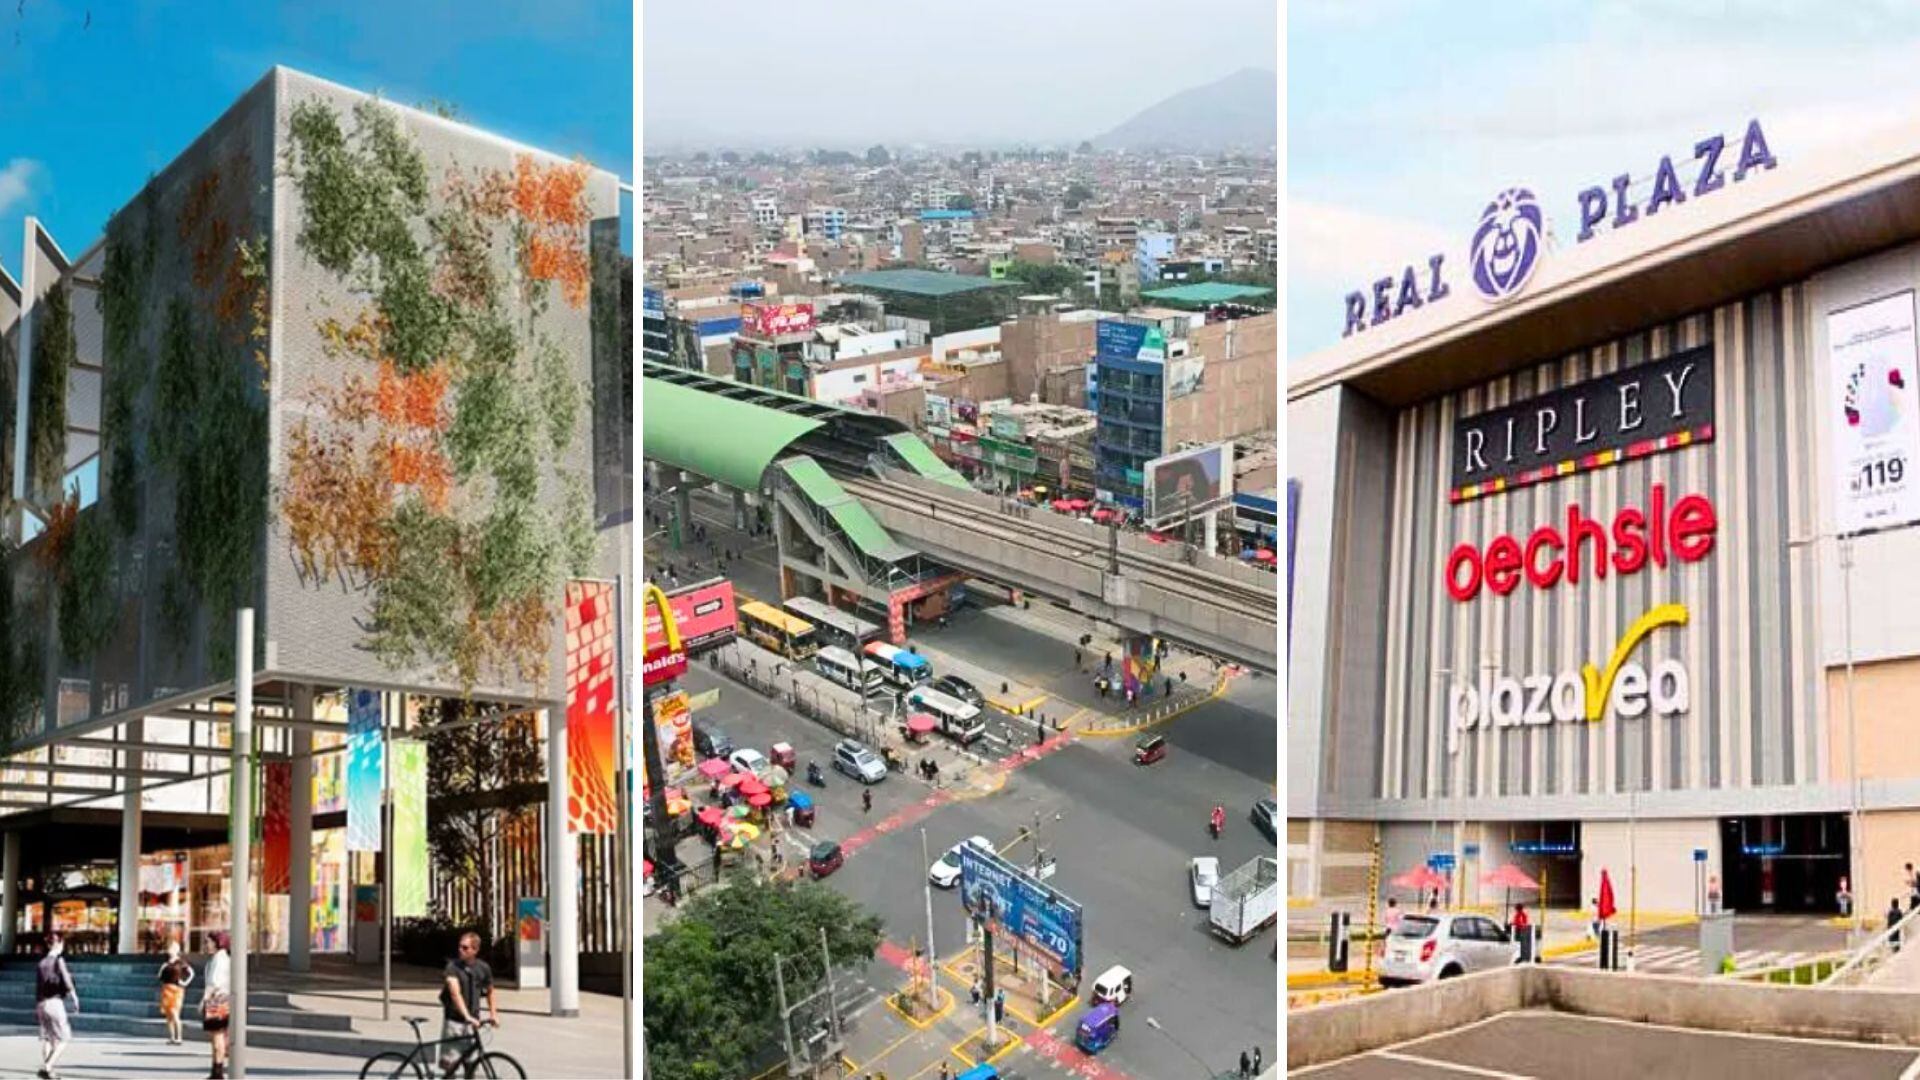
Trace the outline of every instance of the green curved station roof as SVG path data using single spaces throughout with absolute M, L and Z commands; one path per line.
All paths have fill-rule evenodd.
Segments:
M 822 426 L 822 420 L 799 416 L 650 377 L 644 380 L 646 421 L 642 426 L 644 456 L 663 461 L 740 490 L 758 491 L 762 474 L 794 440 Z

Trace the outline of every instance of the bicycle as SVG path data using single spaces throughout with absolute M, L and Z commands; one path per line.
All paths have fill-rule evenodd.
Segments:
M 360 1074 L 362 1080 L 373 1078 L 428 1080 L 442 1076 L 436 1049 L 446 1044 L 465 1044 L 453 1073 L 471 1080 L 480 1077 L 524 1080 L 527 1075 L 518 1061 L 503 1052 L 486 1049 L 480 1033 L 488 1027 L 498 1027 L 492 1020 L 486 1020 L 473 1032 L 455 1039 L 429 1042 L 422 1037 L 421 1025 L 431 1022 L 427 1017 L 402 1017 L 412 1026 L 417 1046 L 411 1052 L 385 1051 L 368 1059 Z

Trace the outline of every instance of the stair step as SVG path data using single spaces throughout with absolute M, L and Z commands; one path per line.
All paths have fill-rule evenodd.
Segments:
M 365 1059 L 387 1051 L 410 1052 L 415 1046 L 411 1043 L 372 1038 L 354 1033 L 265 1026 L 258 1025 L 257 1012 L 249 1014 L 248 1045 L 255 1047 Z M 70 1017 L 72 1027 L 79 1034 L 94 1033 L 149 1036 L 158 1041 L 166 1037 L 165 1021 L 158 1017 L 138 1018 L 87 1012 L 83 998 L 83 1011 Z M 0 1024 L 36 1025 L 37 1021 L 32 1010 L 0 1005 Z M 206 1038 L 197 1017 L 183 1015 L 184 1034 L 190 1041 L 205 1042 Z

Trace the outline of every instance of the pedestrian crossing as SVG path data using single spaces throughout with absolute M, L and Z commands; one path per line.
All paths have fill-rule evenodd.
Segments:
M 1638 972 L 1698 976 L 1708 974 L 1702 970 L 1701 952 L 1696 946 L 1644 944 L 1632 949 L 1631 970 Z M 1737 950 L 1733 955 L 1736 970 L 1749 971 L 1800 964 L 1814 959 L 1821 954 L 1808 950 Z M 1589 966 L 1595 963 L 1595 953 L 1586 953 L 1565 962 L 1579 966 Z

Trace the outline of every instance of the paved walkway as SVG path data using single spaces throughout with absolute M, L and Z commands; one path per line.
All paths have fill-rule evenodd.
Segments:
M 137 1077 L 169 1077 L 196 1078 L 208 1076 L 211 1057 L 207 1044 L 191 1042 L 181 1046 L 168 1046 L 163 1041 L 137 1036 L 81 1035 L 62 1057 L 58 1066 L 61 1075 L 72 1080 L 126 1080 Z M 253 1077 L 337 1078 L 358 1076 L 362 1063 L 340 1056 L 254 1049 L 247 1055 L 248 1073 Z M 37 1032 L 27 1027 L 0 1028 L 0 1078 L 35 1077 L 40 1063 Z

